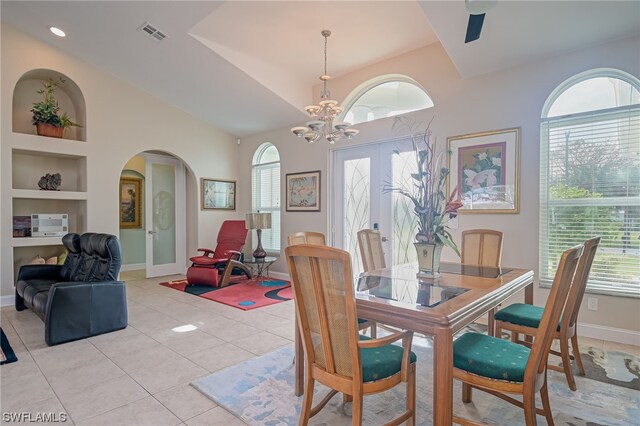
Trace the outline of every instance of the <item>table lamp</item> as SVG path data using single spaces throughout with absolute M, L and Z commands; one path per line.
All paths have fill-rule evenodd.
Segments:
M 263 258 L 267 256 L 266 252 L 263 248 L 261 243 L 261 239 L 262 229 L 271 229 L 271 213 L 262 213 L 258 212 L 256 213 L 247 213 L 245 217 L 245 223 L 247 229 L 256 229 L 257 231 L 258 242 L 255 250 L 253 253 L 253 258 Z

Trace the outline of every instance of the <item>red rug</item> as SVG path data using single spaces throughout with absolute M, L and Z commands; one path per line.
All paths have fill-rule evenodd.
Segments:
M 260 281 L 252 280 L 246 281 L 221 288 L 217 288 L 203 285 L 189 285 L 186 280 L 159 283 L 161 285 L 208 299 L 244 310 L 250 310 L 278 303 L 292 299 L 293 295 L 290 282 L 285 280 L 273 280 L 269 279 Z

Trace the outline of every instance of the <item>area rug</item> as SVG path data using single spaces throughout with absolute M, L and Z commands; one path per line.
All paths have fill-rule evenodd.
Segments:
M 300 410 L 301 398 L 295 397 L 293 389 L 294 379 L 293 346 L 287 346 L 263 356 L 249 360 L 194 381 L 192 386 L 251 425 L 297 425 Z M 578 390 L 574 392 L 569 390 L 563 374 L 550 371 L 549 376 L 549 390 L 555 424 L 568 426 L 627 425 L 636 424 L 640 407 L 640 392 L 626 388 L 579 377 L 576 378 Z M 524 425 L 524 418 L 522 410 L 495 397 L 479 391 L 474 392 L 473 403 L 463 404 L 460 400 L 460 383 L 454 383 L 454 408 L 457 415 L 490 424 L 511 425 Z M 418 358 L 416 399 L 417 405 L 416 425 L 432 425 L 432 349 L 427 346 L 414 345 L 413 349 Z M 405 403 L 405 387 L 401 385 L 389 391 L 364 398 L 364 424 L 381 424 L 400 414 Z M 341 396 L 337 394 L 322 411 L 310 420 L 311 425 L 351 425 L 351 403 L 343 404 Z M 316 402 L 324 395 L 327 389 L 317 383 L 313 397 Z
M 159 283 L 161 285 L 231 306 L 244 310 L 250 310 L 290 300 L 293 298 L 293 295 L 290 282 L 285 280 L 250 280 L 230 285 L 226 287 L 219 288 L 202 285 L 189 285 L 186 280 L 181 280 Z
M 581 357 L 585 370 L 585 377 L 602 382 L 624 387 L 640 391 L 640 358 L 631 354 L 613 350 L 606 351 L 600 348 L 592 347 L 588 347 L 585 354 L 581 350 Z M 572 367 L 575 375 L 579 374 L 574 362 Z
M 17 358 L 5 334 L 0 327 L 0 365 L 12 363 L 17 361 Z

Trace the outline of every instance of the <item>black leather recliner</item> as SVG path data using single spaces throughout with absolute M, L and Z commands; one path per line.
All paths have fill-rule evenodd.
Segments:
M 117 280 L 121 265 L 121 255 L 120 244 L 117 237 L 108 234 L 88 233 L 81 235 L 72 233 L 64 236 L 61 240 L 69 253 L 63 265 L 25 265 L 20 268 L 16 288 L 15 306 L 19 312 L 27 307 L 36 313 L 45 323 L 45 340 L 49 346 L 126 328 L 128 323 L 125 283 Z

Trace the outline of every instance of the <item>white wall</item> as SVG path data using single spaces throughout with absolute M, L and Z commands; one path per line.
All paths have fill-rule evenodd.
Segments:
M 435 116 L 432 126 L 435 135 L 442 143 L 449 136 L 515 127 L 521 127 L 521 196 L 520 215 L 460 215 L 459 229 L 453 233 L 458 242 L 461 230 L 473 228 L 488 228 L 500 230 L 505 234 L 503 264 L 538 270 L 539 146 L 539 125 L 542 108 L 549 94 L 566 79 L 585 70 L 602 67 L 617 68 L 638 77 L 640 73 L 640 38 L 636 37 L 562 55 L 540 62 L 465 80 L 461 79 L 441 45 L 436 43 L 332 80 L 329 85 L 333 99 L 343 100 L 356 87 L 363 82 L 383 74 L 398 73 L 408 75 L 424 86 L 434 101 L 435 107 L 417 114 L 426 121 Z M 323 141 L 311 145 L 293 136 L 287 127 L 242 139 L 240 187 L 241 211 L 250 211 L 251 205 L 250 168 L 253 152 L 262 142 L 270 142 L 277 146 L 281 154 L 283 182 L 286 173 L 321 169 L 322 173 L 322 211 L 318 213 L 293 213 L 282 211 L 282 246 L 286 247 L 286 236 L 293 232 L 307 230 L 328 233 L 328 161 L 331 145 Z M 640 330 L 640 300 L 599 295 L 599 311 L 582 311 L 580 320 L 587 323 L 636 331 Z M 391 130 L 391 118 L 358 125 L 360 133 L 354 141 L 340 142 L 334 147 L 363 143 L 400 136 Z M 543 304 L 549 291 L 535 286 L 535 303 Z M 286 272 L 286 264 L 281 260 L 273 267 L 277 271 Z M 315 86 L 313 102 L 318 101 L 320 87 Z M 456 256 L 449 250 L 444 259 L 454 260 Z
M 11 228 L 12 215 L 10 198 L 11 182 L 12 100 L 13 89 L 21 76 L 32 69 L 41 68 L 56 70 L 72 79 L 81 89 L 85 98 L 87 111 L 86 130 L 87 142 L 77 142 L 89 145 L 87 164 L 87 186 L 89 194 L 87 209 L 87 230 L 94 232 L 104 232 L 117 235 L 119 231 L 118 216 L 118 184 L 121 171 L 129 159 L 140 152 L 152 150 L 165 151 L 183 160 L 191 170 L 197 182 L 200 177 L 214 177 L 234 180 L 238 179 L 239 150 L 234 137 L 101 70 L 32 38 L 3 23 L 1 30 L 1 127 L 2 147 L 0 151 L 2 206 L 0 211 L 2 235 L 1 256 L 2 282 L 0 296 L 13 295 Z M 241 218 L 243 210 L 234 212 L 200 211 L 196 194 L 192 191 L 186 195 L 188 202 L 192 203 L 197 214 L 188 218 L 188 235 L 196 239 L 191 244 L 190 254 L 195 254 L 193 248 L 214 246 L 219 228 L 223 220 Z

